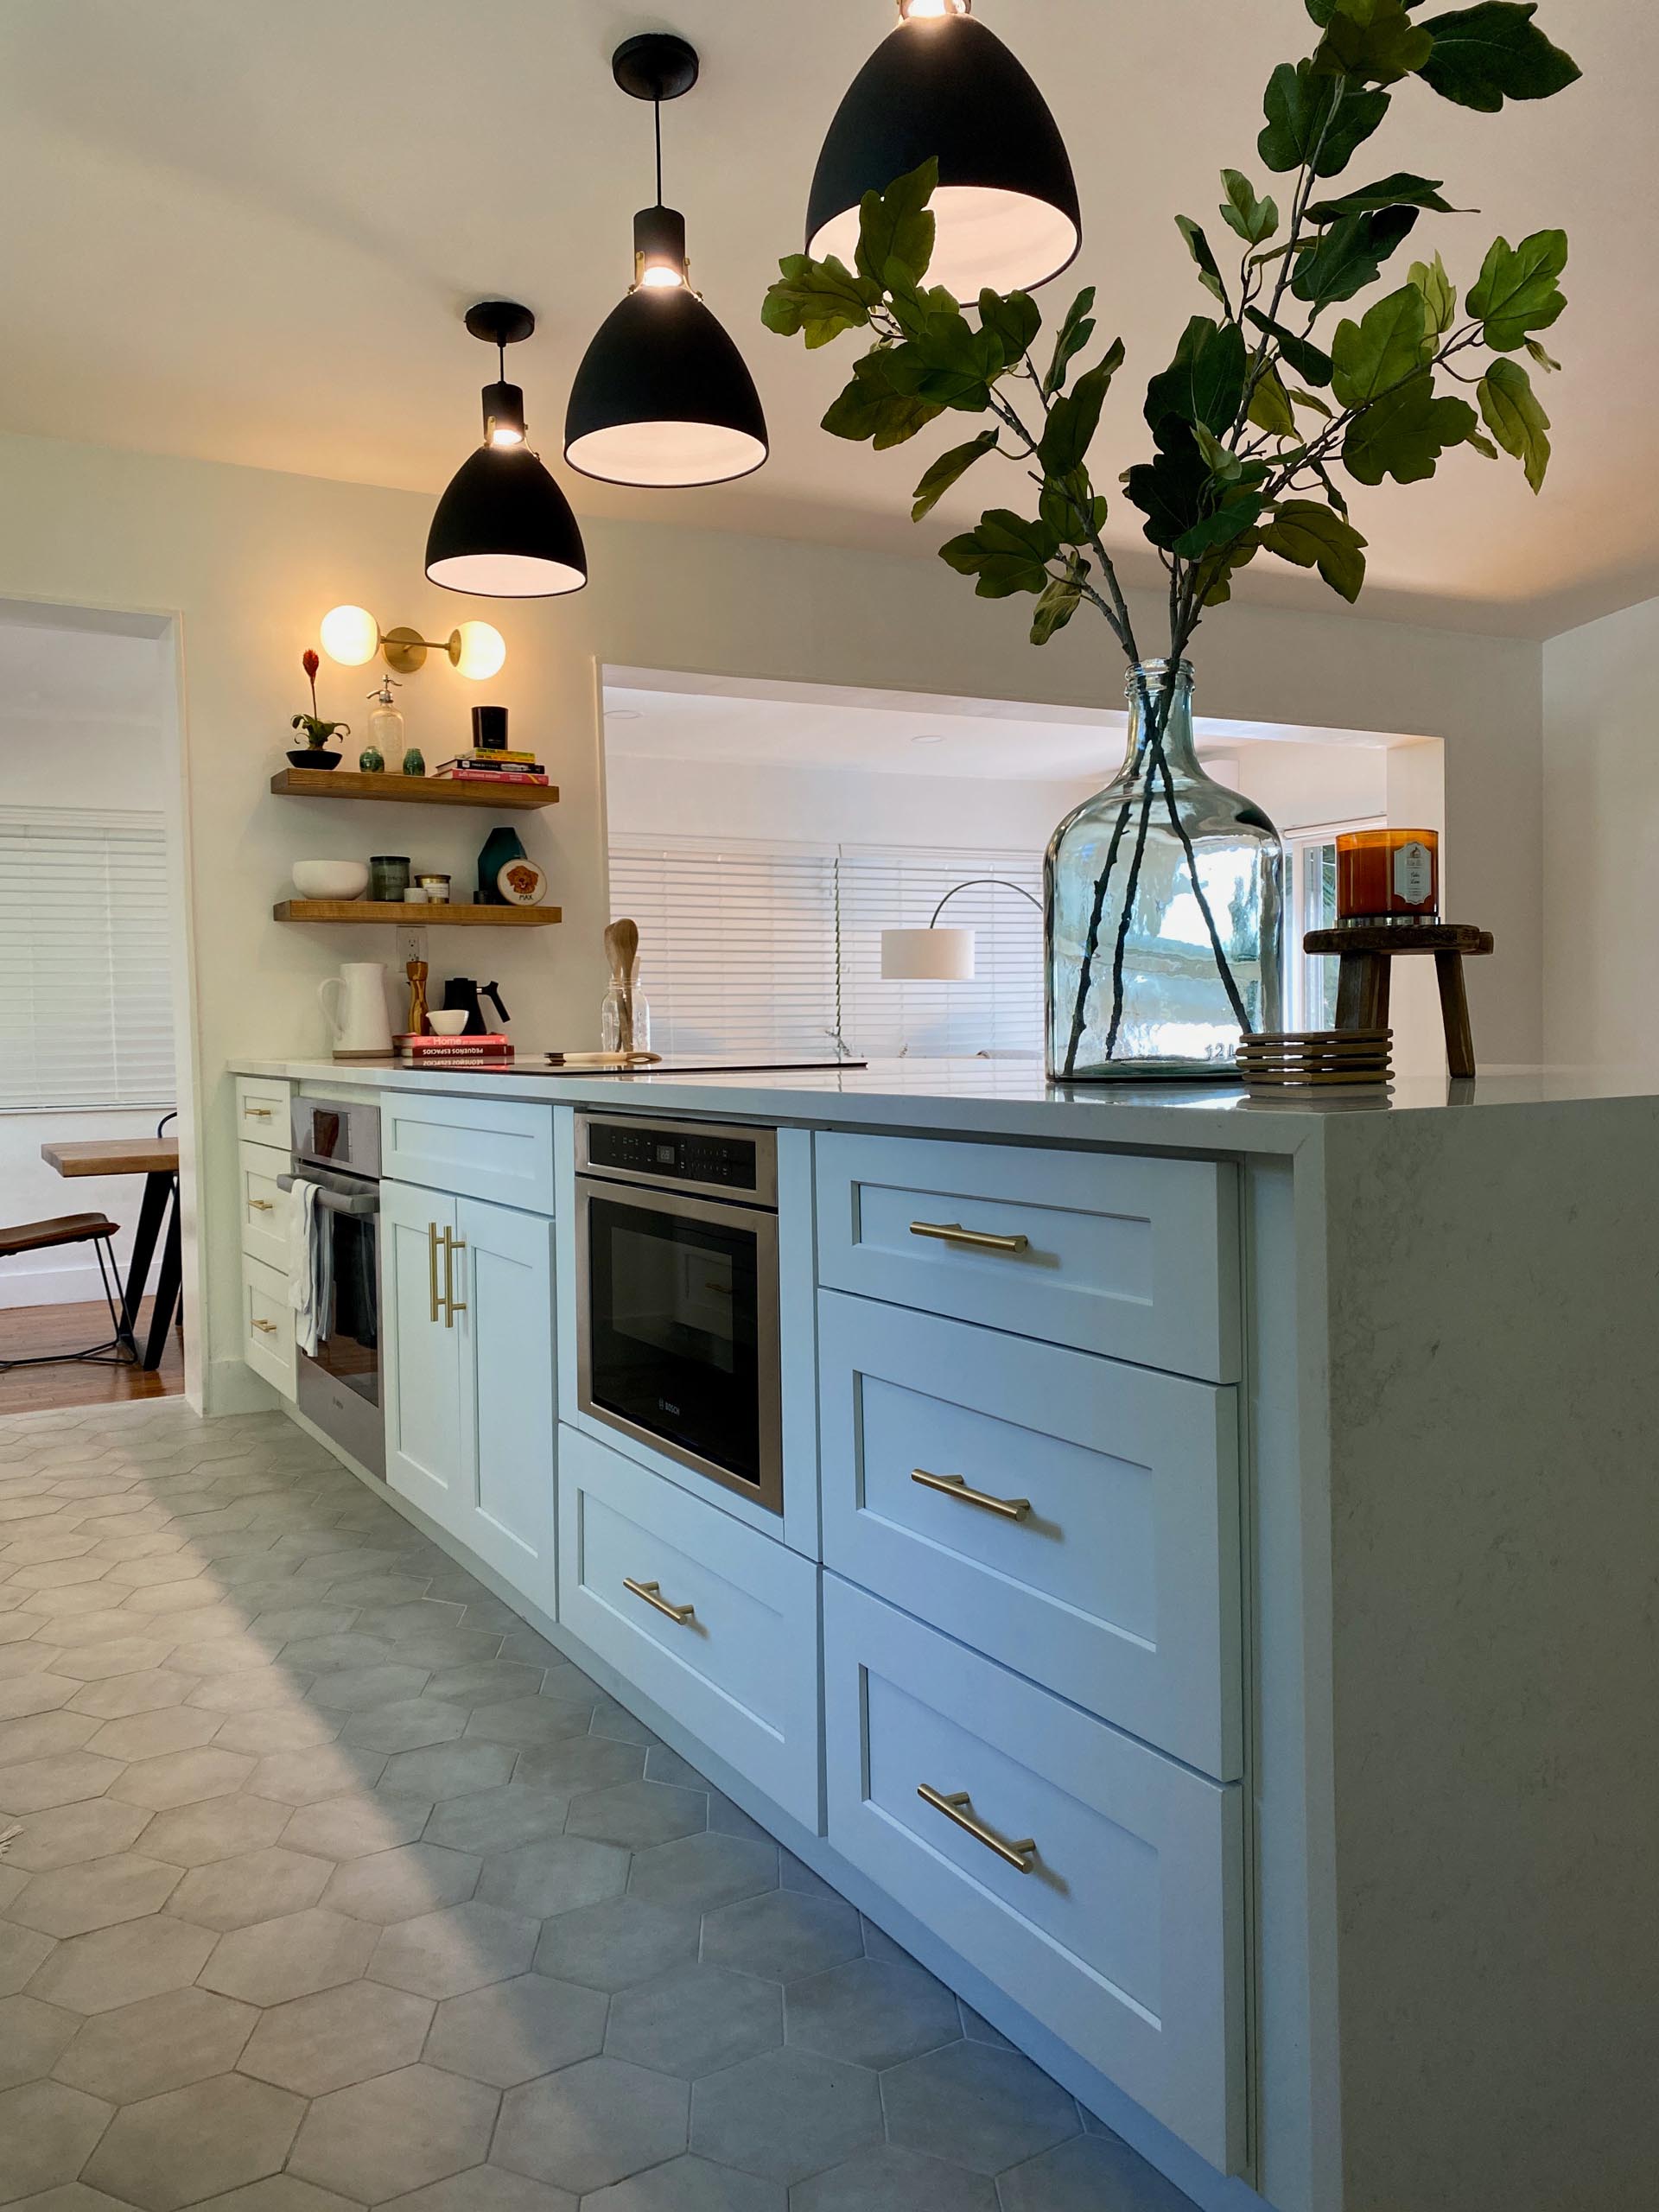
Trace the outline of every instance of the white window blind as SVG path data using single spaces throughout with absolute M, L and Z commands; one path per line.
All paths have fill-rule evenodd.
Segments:
M 944 894 L 969 878 L 993 877 L 1041 897 L 1041 856 L 1026 853 L 921 848 L 809 846 L 620 837 L 610 848 L 612 914 L 633 918 L 642 932 L 641 984 L 652 1009 L 653 1049 L 666 1052 L 825 1053 L 837 1033 L 860 1058 L 1042 1053 L 1042 928 L 1039 910 L 1000 884 L 974 887 L 950 901 L 943 919 L 976 929 L 976 980 L 951 985 L 882 981 L 880 938 L 884 927 L 926 925 Z
M 172 1106 L 175 1096 L 166 833 L 160 814 L 0 807 L 0 1111 L 62 1108 Z
M 699 840 L 621 840 L 610 851 L 612 912 L 635 919 L 641 935 L 640 985 L 651 1009 L 652 1048 L 663 1053 L 739 1053 L 759 1050 L 829 1055 L 836 1023 L 835 861 L 832 850 L 738 842 L 715 846 Z

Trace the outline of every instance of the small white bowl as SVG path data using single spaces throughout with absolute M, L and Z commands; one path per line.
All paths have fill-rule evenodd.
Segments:
M 294 863 L 291 878 L 302 898 L 323 900 L 353 900 L 361 898 L 369 885 L 370 871 L 366 863 L 353 861 L 305 861 Z
M 465 1031 L 469 1016 L 465 1011 L 435 1010 L 429 1013 L 428 1019 L 432 1033 L 441 1037 L 454 1037 L 461 1035 Z

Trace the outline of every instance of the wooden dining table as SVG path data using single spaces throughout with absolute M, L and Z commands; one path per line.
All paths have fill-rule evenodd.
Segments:
M 137 1353 L 137 1323 L 159 1242 L 162 1254 L 154 1306 L 142 1357 L 142 1367 L 151 1371 L 159 1367 L 179 1304 L 181 1285 L 181 1245 L 178 1185 L 178 1142 L 168 1137 L 47 1142 L 41 1147 L 41 1158 L 66 1179 L 143 1175 L 144 1186 L 124 1292 L 124 1319 L 119 1335 Z

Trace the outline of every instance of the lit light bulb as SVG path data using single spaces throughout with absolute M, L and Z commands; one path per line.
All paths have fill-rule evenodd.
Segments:
M 461 676 L 476 681 L 487 680 L 501 669 L 507 656 L 505 639 L 493 626 L 480 620 L 470 620 L 461 625 L 457 632 L 461 648 L 456 664 Z
M 375 619 L 362 607 L 347 604 L 335 607 L 325 615 L 320 626 L 320 641 L 331 659 L 344 666 L 359 666 L 372 661 L 379 647 L 381 634 Z
M 935 20 L 969 14 L 972 0 L 899 0 L 900 13 L 905 21 Z
M 497 423 L 492 424 L 489 442 L 495 448 L 516 448 L 524 442 L 524 430 L 510 424 Z
M 682 289 L 686 282 L 685 275 L 680 269 L 664 264 L 645 265 L 639 279 L 640 286 L 645 289 Z

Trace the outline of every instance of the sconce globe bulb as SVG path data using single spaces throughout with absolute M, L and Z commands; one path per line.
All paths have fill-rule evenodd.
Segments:
M 324 617 L 320 626 L 320 638 L 323 649 L 334 662 L 346 666 L 360 666 L 372 660 L 380 645 L 381 634 L 377 621 L 365 608 L 346 603 L 332 608 Z
M 486 681 L 501 670 L 506 658 L 506 644 L 499 632 L 491 625 L 480 620 L 469 620 L 458 626 L 461 650 L 457 665 L 460 675 L 474 681 Z

